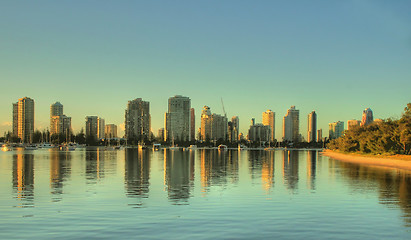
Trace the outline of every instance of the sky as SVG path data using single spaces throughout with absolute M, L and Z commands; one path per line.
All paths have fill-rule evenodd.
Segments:
M 244 1 L 240 0 L 212 1 L 127 1 L 84 0 L 80 1 L 0 1 L 0 79 L 1 83 L 0 106 L 0 133 L 11 130 L 12 103 L 25 96 L 35 99 L 35 128 L 42 130 L 49 126 L 50 105 L 59 100 L 64 106 L 64 113 L 72 118 L 72 126 L 75 133 L 85 126 L 85 117 L 95 115 L 105 119 L 106 124 L 113 123 L 124 128 L 124 113 L 128 101 L 137 98 L 149 101 L 153 133 L 163 126 L 168 98 L 175 95 L 189 96 L 196 115 L 196 128 L 200 126 L 201 108 L 207 104 L 213 113 L 223 114 L 222 99 L 228 118 L 239 116 L 241 133 L 247 134 L 251 118 L 255 118 L 257 123 L 262 121 L 262 112 L 270 109 L 276 113 L 276 139 L 282 139 L 282 117 L 293 104 L 300 112 L 300 132 L 306 138 L 307 116 L 313 110 L 317 112 L 318 128 L 323 128 L 323 137 L 328 136 L 328 123 L 353 119 L 361 119 L 362 111 L 368 107 L 374 111 L 374 118 L 399 118 L 406 105 L 411 99 L 411 1 L 348 0 L 344 1 Z

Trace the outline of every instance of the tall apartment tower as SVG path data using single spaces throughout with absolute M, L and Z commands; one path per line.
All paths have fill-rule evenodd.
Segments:
M 13 104 L 13 118 L 12 129 L 13 133 L 12 131 L 14 137 L 18 137 L 18 102 L 14 103 Z
M 308 123 L 307 142 L 315 142 L 317 139 L 316 134 L 317 136 L 317 114 L 313 110 L 310 114 L 308 114 Z
M 193 142 L 195 139 L 195 112 L 194 108 L 191 108 L 190 112 L 191 116 L 190 122 L 191 126 L 190 127 L 190 137 Z
M 231 142 L 236 142 L 240 140 L 238 138 L 239 134 L 239 120 L 238 116 L 233 116 L 230 122 L 228 122 L 228 140 Z
M 55 116 L 62 116 L 63 114 L 63 105 L 59 102 L 57 102 L 53 104 L 50 107 L 50 117 Z
M 169 139 L 169 140 L 173 139 L 183 141 L 191 141 L 191 101 L 189 97 L 185 97 L 180 95 L 173 96 L 168 99 L 168 112 L 165 113 L 165 140 Z
M 300 137 L 299 136 L 299 110 L 295 109 L 295 105 L 290 107 L 292 108 L 288 109 L 287 113 L 283 118 L 283 140 L 287 141 L 298 142 Z
M 366 108 L 363 112 L 362 117 L 361 126 L 365 126 L 373 122 L 373 113 L 371 109 L 370 108 Z
M 202 141 L 211 140 L 211 111 L 209 107 L 208 106 L 204 106 L 202 110 L 201 118 L 200 137 L 200 138 Z
M 227 117 L 216 114 L 211 114 L 210 108 L 208 106 L 204 106 L 202 111 L 201 120 L 201 127 L 200 132 L 201 140 L 217 140 L 221 139 L 226 140 L 227 132 Z
M 105 138 L 111 139 L 112 138 L 117 138 L 117 125 L 113 124 L 109 124 L 105 125 Z
M 63 134 L 65 135 L 71 132 L 71 117 L 67 117 L 67 116 L 63 114 L 63 106 L 60 102 L 56 102 L 50 106 L 50 133 L 51 135 L 56 134 Z
M 144 101 L 140 98 L 136 99 L 128 102 L 127 107 L 125 111 L 125 136 L 128 140 L 132 140 L 139 141 L 144 139 L 148 139 L 150 135 L 151 127 L 150 107 L 148 101 Z
M 322 129 L 318 129 L 320 130 L 317 130 L 317 142 L 322 142 L 323 141 L 322 134 Z
M 34 100 L 27 97 L 19 99 L 19 101 L 13 104 L 13 131 L 17 131 L 16 135 L 20 138 L 22 142 L 27 143 L 32 142 L 32 136 L 34 132 Z
M 355 119 L 351 120 L 348 120 L 347 123 L 347 130 L 349 130 L 353 129 L 353 128 L 361 125 L 361 121 L 357 120 L 353 120 Z
M 275 112 L 270 111 L 272 110 L 268 110 L 262 113 L 262 124 L 270 127 L 270 142 L 274 142 L 275 138 Z
M 86 119 L 86 137 L 93 137 L 96 141 L 105 137 L 105 120 L 96 116 L 87 116 Z
M 344 131 L 344 122 L 340 121 L 336 121 L 338 122 L 329 123 L 329 140 L 338 138 L 342 136 Z

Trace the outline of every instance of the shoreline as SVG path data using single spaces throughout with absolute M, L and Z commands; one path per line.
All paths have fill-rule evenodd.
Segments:
M 341 161 L 360 164 L 371 166 L 382 167 L 386 167 L 411 171 L 411 156 L 405 155 L 394 155 L 390 156 L 372 155 L 365 155 L 354 153 L 344 153 L 332 151 L 327 149 L 320 153 L 323 155 Z

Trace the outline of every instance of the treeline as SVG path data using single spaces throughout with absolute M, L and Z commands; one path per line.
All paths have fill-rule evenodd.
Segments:
M 359 126 L 349 130 L 345 131 L 343 136 L 337 139 L 331 140 L 327 145 L 328 148 L 332 150 L 337 150 L 345 152 L 353 152 L 377 154 L 411 154 L 411 103 L 408 103 L 404 110 L 404 112 L 400 120 L 386 119 L 381 122 L 377 122 L 364 126 Z

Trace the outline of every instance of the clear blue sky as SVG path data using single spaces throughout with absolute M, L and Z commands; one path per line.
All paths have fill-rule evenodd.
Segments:
M 0 1 L 0 76 L 1 84 L 0 107 L 0 132 L 11 130 L 12 103 L 25 96 L 35 99 L 36 115 L 36 128 L 43 129 L 49 125 L 49 105 L 59 100 L 64 106 L 65 114 L 72 117 L 74 132 L 80 131 L 86 115 L 97 115 L 106 119 L 106 123 L 123 124 L 127 101 L 140 97 L 150 102 L 153 132 L 164 125 L 164 113 L 167 109 L 167 98 L 177 94 L 189 96 L 196 111 L 197 128 L 200 119 L 201 107 L 209 105 L 212 112 L 222 113 L 220 97 L 224 99 L 225 108 L 229 118 L 234 115 L 239 115 L 241 131 L 246 134 L 252 116 L 260 123 L 262 111 L 270 109 L 276 112 L 276 137 L 281 138 L 282 118 L 291 104 L 300 110 L 300 131 L 306 138 L 307 114 L 315 109 L 318 116 L 318 128 L 323 128 L 324 136 L 328 134 L 328 123 L 339 120 L 360 119 L 362 110 L 370 106 L 376 118 L 399 117 L 407 103 L 411 101 L 411 1 L 348 0 L 344 1 L 228 1 L 97 1 Z

